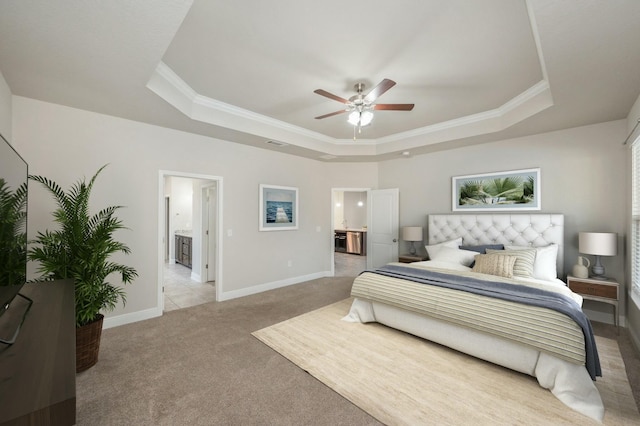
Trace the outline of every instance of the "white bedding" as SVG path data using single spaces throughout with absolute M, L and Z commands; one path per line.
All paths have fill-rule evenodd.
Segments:
M 557 398 L 568 406 L 600 422 L 604 415 L 604 407 L 598 391 L 584 366 L 566 361 L 516 342 L 437 319 L 379 302 L 373 302 L 356 299 L 344 320 L 354 322 L 377 322 L 415 335 L 496 364 L 536 377 L 541 386 L 551 391 Z M 427 261 L 410 264 L 415 267 L 445 269 L 451 271 L 471 271 L 469 267 L 459 264 L 442 261 Z M 518 277 L 519 280 L 535 283 L 542 286 L 567 286 L 557 278 L 551 281 Z M 576 294 L 571 294 L 578 304 L 582 306 L 582 297 Z

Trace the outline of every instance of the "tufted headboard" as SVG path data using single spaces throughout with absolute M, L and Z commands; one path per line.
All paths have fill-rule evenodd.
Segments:
M 545 246 L 553 243 L 558 245 L 557 268 L 558 277 L 562 277 L 564 273 L 564 216 L 559 214 L 436 214 L 428 216 L 428 244 L 434 244 L 462 237 L 464 245 L 493 244 L 499 244 L 538 247 Z

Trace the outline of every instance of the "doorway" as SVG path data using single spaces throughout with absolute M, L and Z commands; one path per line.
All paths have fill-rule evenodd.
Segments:
M 220 239 L 222 222 L 222 177 L 179 172 L 160 171 L 159 180 L 160 213 L 159 222 L 158 291 L 158 305 L 164 311 L 220 300 L 223 286 L 221 270 L 222 247 Z
M 332 193 L 332 216 L 333 236 L 332 267 L 333 277 L 345 276 L 354 277 L 366 269 L 367 261 L 367 220 L 368 188 L 333 188 Z

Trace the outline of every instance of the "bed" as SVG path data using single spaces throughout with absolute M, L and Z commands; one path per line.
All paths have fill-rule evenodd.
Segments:
M 345 320 L 355 322 L 376 322 L 401 330 L 510 369 L 536 377 L 542 387 L 548 389 L 562 402 L 573 409 L 601 422 L 604 417 L 604 407 L 594 381 L 600 373 L 599 361 L 589 322 L 581 311 L 582 298 L 568 289 L 557 277 L 564 277 L 564 217 L 560 214 L 445 214 L 428 216 L 428 245 L 429 261 L 409 264 L 390 264 L 376 271 L 366 271 L 356 278 L 352 288 L 353 304 Z M 494 286 L 499 294 L 494 298 Z

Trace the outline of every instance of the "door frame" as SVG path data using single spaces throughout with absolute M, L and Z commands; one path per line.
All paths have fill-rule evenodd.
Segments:
M 223 272 L 222 268 L 223 250 L 222 232 L 223 222 L 223 178 L 219 176 L 185 172 L 165 170 L 159 170 L 158 177 L 158 228 L 157 232 L 158 238 L 157 269 L 158 279 L 157 304 L 160 308 L 162 314 L 164 311 L 164 294 L 163 290 L 164 282 L 164 265 L 165 221 L 165 178 L 170 177 L 179 177 L 215 181 L 217 185 L 216 198 L 216 238 L 217 240 L 215 282 L 216 300 L 220 300 L 223 293 Z
M 218 227 L 217 226 L 218 220 L 217 203 L 218 199 L 217 194 L 217 181 L 211 181 L 201 186 L 201 193 L 203 201 L 201 205 L 202 211 L 202 221 L 203 229 L 210 230 L 210 234 L 206 236 L 206 242 L 204 231 L 201 242 L 201 269 L 200 274 L 202 282 L 206 282 L 215 281 L 216 277 L 215 275 L 218 267 L 217 256 L 217 249 L 216 244 Z M 215 194 L 214 201 L 208 200 L 205 203 L 204 198 L 213 187 Z M 208 213 L 213 210 L 214 214 L 212 229 L 209 229 L 209 218 Z M 213 257 L 212 262 L 209 262 L 211 248 L 213 245 Z M 213 269 L 213 280 L 209 280 L 209 271 Z M 210 208 L 213 203 L 215 208 Z M 211 268 L 206 267 L 211 263 Z
M 331 188 L 331 224 L 329 236 L 330 240 L 330 247 L 332 248 L 330 251 L 330 276 L 335 276 L 335 260 L 334 237 L 335 225 L 334 227 L 335 219 L 334 214 L 335 210 L 336 198 L 336 192 L 366 192 L 367 201 L 367 206 L 369 202 L 369 192 L 371 189 L 370 187 L 364 188 L 349 188 L 337 187 L 335 188 Z M 370 218 L 367 212 L 367 222 Z M 367 257 L 369 254 L 367 251 Z

